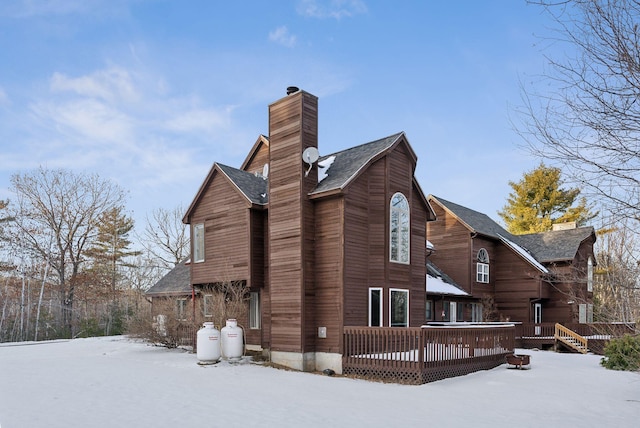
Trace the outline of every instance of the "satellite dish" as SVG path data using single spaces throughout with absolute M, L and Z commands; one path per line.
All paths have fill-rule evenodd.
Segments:
M 305 173 L 305 178 L 309 174 L 311 170 L 313 165 L 319 158 L 319 152 L 317 148 L 313 147 L 308 147 L 303 151 L 302 156 L 303 161 L 309 165 L 308 169 Z
M 319 158 L 319 152 L 317 148 L 313 147 L 309 147 L 304 150 L 302 154 L 302 158 L 307 164 L 311 165 L 316 162 Z

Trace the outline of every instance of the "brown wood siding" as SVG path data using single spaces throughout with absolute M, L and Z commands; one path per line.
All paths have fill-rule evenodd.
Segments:
M 496 258 L 499 262 L 494 263 L 495 289 L 495 303 L 502 319 L 508 319 L 512 321 L 531 322 L 533 301 L 541 298 L 542 283 L 541 278 L 542 273 L 509 248 L 501 245 L 496 247 Z
M 410 303 L 410 313 L 411 326 L 416 327 L 426 323 L 425 313 L 426 291 L 426 239 L 427 207 L 423 204 L 423 200 L 420 196 L 417 190 L 413 187 L 412 192 L 411 227 L 411 295 L 413 296 Z
M 432 222 L 427 223 L 427 238 L 435 245 L 435 252 L 430 256 L 430 260 L 440 268 L 467 292 L 471 292 L 472 286 L 470 282 L 471 274 L 471 241 L 470 231 L 464 226 L 453 216 L 436 203 L 432 202 L 432 206 L 437 216 L 437 220 Z
M 418 326 L 424 322 L 425 288 L 425 237 L 426 209 L 413 186 L 412 172 L 415 166 L 404 145 L 400 144 L 385 157 L 378 160 L 373 164 L 349 186 L 345 199 L 344 228 L 345 268 L 344 305 L 344 325 L 363 326 L 368 324 L 368 295 L 370 286 L 382 288 L 383 310 L 382 319 L 383 325 L 389 326 L 389 293 L 390 287 L 409 290 L 409 325 Z M 393 263 L 389 261 L 389 211 L 391 198 L 396 192 L 400 192 L 409 200 L 411 225 L 411 264 Z
M 265 284 L 265 224 L 266 212 L 261 210 L 252 210 L 250 214 L 251 227 L 250 232 L 251 245 L 250 248 L 251 259 L 250 268 L 250 279 L 251 277 L 250 291 L 260 293 L 261 312 L 264 308 L 264 299 L 266 294 L 264 290 Z M 262 330 L 265 326 L 264 317 L 261 316 L 260 329 L 250 329 L 247 321 L 245 330 L 246 334 L 246 344 L 263 346 L 263 337 Z
M 301 154 L 306 147 L 317 146 L 317 98 L 304 92 L 298 92 L 270 105 L 269 112 L 270 148 L 269 199 L 269 246 L 271 333 L 271 348 L 278 351 L 303 352 L 313 349 L 312 335 L 313 313 L 305 306 L 313 297 L 313 268 L 312 249 L 307 248 L 313 240 L 313 229 L 309 230 L 313 216 L 313 206 L 306 196 L 317 183 L 317 168 L 305 178 Z
M 320 352 L 341 352 L 342 340 L 344 263 L 343 228 L 344 200 L 340 197 L 318 200 L 315 209 L 316 216 L 315 237 L 315 267 L 316 271 L 315 282 L 315 299 L 314 310 L 316 318 L 317 327 L 327 327 L 327 338 L 316 340 L 316 350 Z
M 219 174 L 215 174 L 199 203 L 194 209 L 190 220 L 191 226 L 201 223 L 205 223 L 205 260 L 201 263 L 191 263 L 191 280 L 193 284 L 203 284 L 224 281 L 246 280 L 249 285 L 251 281 L 249 274 L 249 248 L 250 212 L 247 201 L 238 192 L 229 181 Z
M 504 245 L 495 241 L 481 236 L 478 236 L 472 239 L 471 253 L 470 254 L 471 258 L 469 272 L 470 277 L 469 280 L 471 287 L 469 291 L 472 296 L 479 299 L 489 295 L 493 295 L 495 282 L 497 277 L 498 267 L 497 249 Z M 477 281 L 477 274 L 478 252 L 483 248 L 487 251 L 489 258 L 489 283 L 482 283 Z
M 269 163 L 269 146 L 265 144 L 260 144 L 259 148 L 247 165 L 245 165 L 244 170 L 248 172 L 262 174 L 263 172 L 264 165 Z

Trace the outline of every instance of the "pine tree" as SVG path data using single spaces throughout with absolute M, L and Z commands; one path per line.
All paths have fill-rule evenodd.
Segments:
M 554 167 L 548 167 L 541 163 L 538 167 L 524 174 L 523 179 L 518 182 L 508 182 L 514 192 L 510 193 L 503 210 L 498 213 L 505 223 L 509 232 L 516 234 L 536 233 L 552 230 L 553 223 L 574 222 L 581 227 L 598 214 L 592 212 L 584 197 L 578 199 L 580 192 L 579 188 L 562 189 L 561 169 Z
M 100 216 L 97 236 L 87 255 L 93 259 L 92 267 L 85 273 L 100 285 L 107 289 L 111 297 L 111 305 L 105 330 L 105 334 L 113 334 L 113 323 L 120 313 L 117 301 L 117 286 L 121 276 L 120 271 L 122 267 L 129 266 L 125 261 L 127 257 L 140 255 L 139 251 L 128 250 L 132 244 L 128 236 L 134 226 L 134 220 L 123 213 L 124 207 L 118 206 L 105 212 Z

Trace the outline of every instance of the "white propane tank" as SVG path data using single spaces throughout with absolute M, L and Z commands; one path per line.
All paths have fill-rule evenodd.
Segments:
M 222 352 L 224 357 L 230 359 L 238 359 L 242 357 L 243 353 L 243 333 L 242 328 L 238 327 L 236 319 L 230 319 L 226 321 L 226 326 L 221 329 L 221 334 L 222 338 L 221 342 L 222 346 Z
M 216 329 L 213 322 L 204 322 L 202 328 L 197 333 L 197 357 L 199 362 L 207 364 L 208 363 L 215 363 L 221 358 L 221 350 L 220 331 Z

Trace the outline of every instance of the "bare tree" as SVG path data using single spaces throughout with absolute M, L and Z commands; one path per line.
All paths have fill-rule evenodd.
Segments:
M 157 260 L 158 265 L 167 269 L 171 269 L 177 265 L 189 255 L 189 235 L 186 225 L 182 223 L 182 219 L 184 212 L 183 206 L 178 206 L 171 210 L 163 208 L 158 208 L 153 210 L 151 217 L 147 216 L 147 223 L 140 240 L 148 254 L 153 258 Z
M 598 261 L 595 278 L 594 287 L 595 315 L 599 320 L 609 322 L 613 321 L 636 322 L 640 320 L 640 260 L 636 251 L 637 245 L 635 241 L 635 234 L 629 232 L 629 228 L 622 227 L 605 231 L 600 234 L 597 245 L 596 257 Z
M 553 38 L 548 38 L 554 48 L 559 47 L 570 54 L 564 57 L 547 57 L 549 68 L 539 80 L 523 86 L 522 123 L 515 125 L 534 154 L 563 166 L 563 171 L 592 201 L 599 200 L 604 209 L 613 212 L 617 218 L 640 219 L 640 104 L 637 97 L 640 91 L 640 2 L 636 0 L 587 0 L 547 1 L 529 1 L 542 7 L 557 24 Z
M 13 175 L 11 180 L 13 192 L 17 195 L 18 201 L 12 215 L 15 219 L 14 237 L 21 240 L 28 251 L 41 260 L 47 260 L 57 277 L 57 289 L 60 306 L 59 321 L 69 334 L 73 334 L 73 309 L 75 290 L 80 269 L 85 260 L 85 253 L 95 238 L 100 215 L 110 209 L 122 205 L 124 198 L 124 192 L 120 187 L 109 181 L 100 179 L 97 175 L 77 174 L 64 169 L 51 170 L 40 168 L 30 173 Z M 54 243 L 50 252 L 50 242 Z

